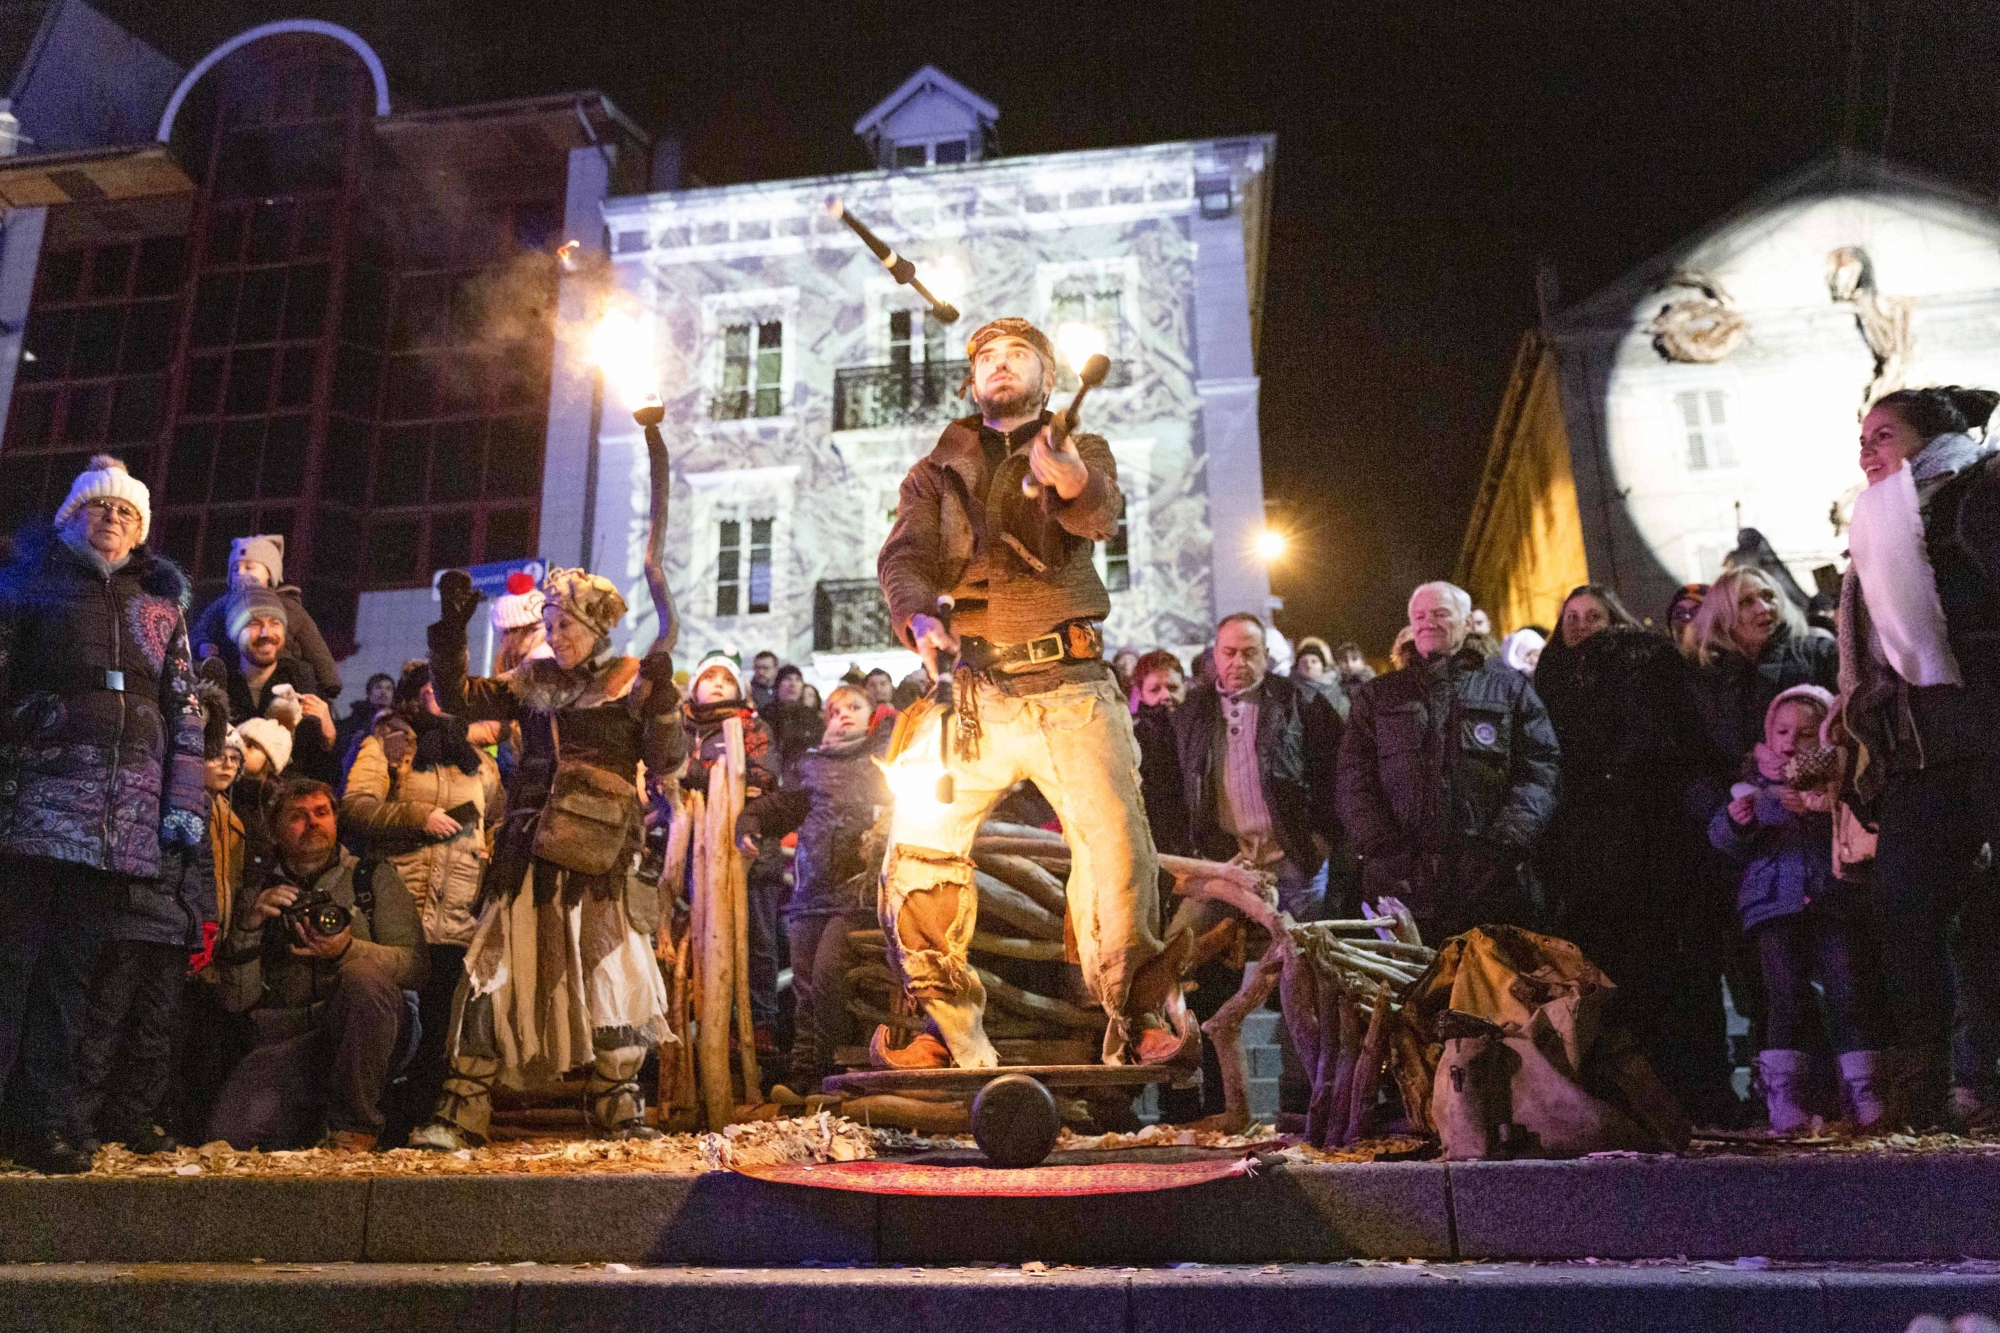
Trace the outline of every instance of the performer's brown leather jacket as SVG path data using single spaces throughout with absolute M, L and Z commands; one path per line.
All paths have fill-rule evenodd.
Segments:
M 933 451 L 912 468 L 902 483 L 896 520 L 878 558 L 878 575 L 897 635 L 911 647 L 910 617 L 933 612 L 940 595 L 949 592 L 960 606 L 953 629 L 1000 643 L 1024 643 L 1071 619 L 1100 619 L 1109 614 L 1110 600 L 1092 559 L 1092 544 L 1114 537 L 1124 505 L 1112 452 L 1101 436 L 1080 433 L 1070 438 L 1090 477 L 1078 497 L 1064 502 L 1049 487 L 1034 501 L 1020 494 L 1030 446 L 1049 414 L 1004 436 L 1005 453 L 995 467 L 982 443 L 982 433 L 1003 442 L 975 416 L 950 422 Z

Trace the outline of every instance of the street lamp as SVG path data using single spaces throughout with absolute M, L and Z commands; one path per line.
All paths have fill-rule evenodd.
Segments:
M 1267 564 L 1275 563 L 1285 555 L 1289 544 L 1288 538 L 1282 533 L 1272 528 L 1264 528 L 1255 538 L 1254 547 L 1257 557 Z

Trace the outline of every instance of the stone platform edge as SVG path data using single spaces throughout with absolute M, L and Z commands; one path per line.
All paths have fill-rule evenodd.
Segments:
M 462 1333 L 642 1333 L 700 1329 L 707 1333 L 785 1329 L 862 1333 L 891 1326 L 1002 1328 L 1030 1333 L 1123 1333 L 1128 1330 L 1276 1333 L 1328 1326 L 1393 1330 L 1561 1327 L 1568 1333 L 1664 1333 L 1727 1328 L 1733 1333 L 1869 1333 L 1902 1328 L 1917 1314 L 2000 1313 L 2000 1274 L 1933 1268 L 1791 1268 L 1760 1272 L 1609 1264 L 1600 1265 L 1230 1266 L 1171 1269 L 834 1269 L 659 1268 L 631 1270 L 381 1264 L 331 1265 L 122 1265 L 0 1266 L 0 1321 L 10 1328 L 86 1333 L 116 1328 L 167 1328 L 202 1333 L 251 1328 L 310 1333 L 436 1329 Z
M 1796 1261 L 2000 1259 L 2000 1155 L 1856 1156 L 1279 1166 L 1253 1176 L 1168 1192 L 1023 1200 L 872 1195 L 767 1184 L 732 1174 L 318 1178 L 0 1178 L 0 1262 L 496 1262 L 760 1265 L 1022 1262 L 1105 1264 L 1320 1262 L 1349 1258 L 1538 1259 L 1762 1256 Z

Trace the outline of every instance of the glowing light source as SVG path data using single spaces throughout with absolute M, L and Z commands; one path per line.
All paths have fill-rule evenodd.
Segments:
M 565 272 L 576 272 L 579 266 L 576 258 L 576 254 L 580 247 L 580 241 L 571 239 L 564 242 L 556 252 L 559 263 Z
M 961 303 L 968 287 L 968 277 L 961 263 L 953 255 L 945 255 L 924 262 L 919 268 L 919 275 L 930 292 L 941 301 L 954 305 Z
M 1105 354 L 1107 342 L 1102 330 L 1093 325 L 1080 322 L 1067 322 L 1059 326 L 1055 340 L 1058 351 L 1073 370 L 1079 371 L 1091 356 Z
M 933 805 L 939 803 L 939 780 L 946 775 L 943 766 L 935 759 L 913 759 L 907 757 L 884 767 L 885 779 L 898 804 L 905 802 Z
M 1284 534 L 1273 529 L 1267 528 L 1259 532 L 1255 540 L 1255 552 L 1258 558 L 1268 563 L 1277 561 L 1286 553 L 1289 542 Z
M 606 379 L 628 402 L 641 403 L 652 391 L 656 372 L 651 339 L 635 318 L 622 311 L 613 310 L 605 313 L 590 334 L 587 343 L 587 358 L 602 371 Z

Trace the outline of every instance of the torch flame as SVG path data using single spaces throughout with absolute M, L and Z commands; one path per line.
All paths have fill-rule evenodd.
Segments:
M 558 249 L 556 253 L 560 265 L 565 272 L 575 272 L 577 267 L 575 256 L 580 247 L 580 241 L 573 238 L 564 242 Z
M 1055 341 L 1058 349 L 1071 368 L 1079 372 L 1091 356 L 1105 354 L 1107 343 L 1103 331 L 1093 325 L 1079 322 L 1067 322 L 1058 327 Z
M 630 403 L 641 403 L 654 388 L 655 371 L 651 338 L 636 319 L 626 312 L 613 310 L 605 313 L 589 336 L 587 354 L 590 362 L 600 368 L 606 379 Z

